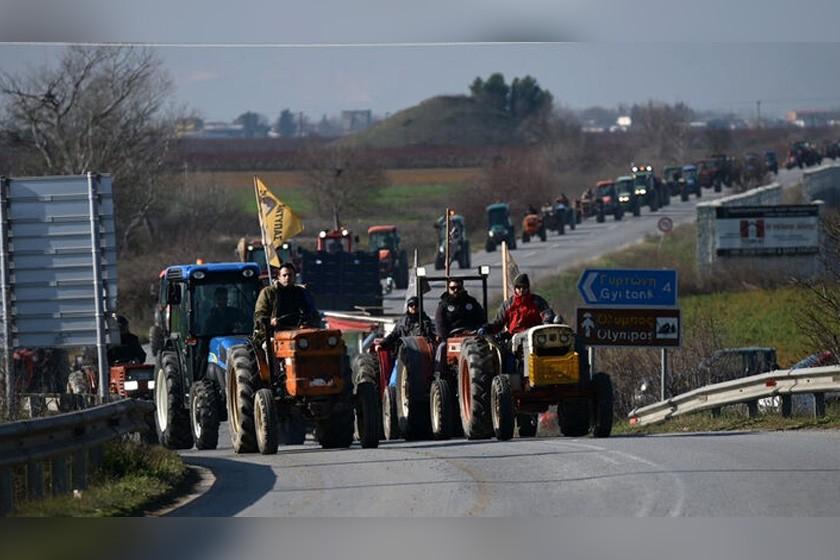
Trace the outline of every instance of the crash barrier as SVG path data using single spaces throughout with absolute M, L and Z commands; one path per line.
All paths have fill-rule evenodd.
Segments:
M 803 185 L 804 193 L 810 201 L 821 200 L 828 206 L 834 208 L 840 207 L 840 165 L 832 164 L 830 165 L 824 165 L 814 169 L 805 171 L 803 175 Z
M 149 401 L 125 399 L 80 411 L 31 420 L 23 420 L 0 425 L 0 514 L 4 515 L 14 511 L 19 500 L 37 499 L 45 496 L 66 494 L 72 490 L 85 490 L 90 474 L 102 464 L 104 444 L 121 436 L 150 429 L 155 404 Z
M 813 203 L 817 217 L 801 216 L 783 219 L 785 228 L 793 228 L 798 232 L 802 247 L 790 247 L 791 240 L 783 240 L 774 228 L 779 226 L 769 225 L 765 228 L 764 223 L 770 224 L 779 217 L 770 218 L 785 208 L 774 208 L 782 205 L 783 186 L 778 182 L 743 193 L 697 204 L 697 229 L 696 248 L 698 273 L 703 277 L 708 278 L 718 274 L 742 270 L 759 277 L 811 278 L 821 273 L 823 269 L 821 258 L 823 237 L 818 225 L 824 203 Z M 718 215 L 726 211 L 720 209 L 740 207 L 764 207 L 760 213 L 750 218 L 737 219 Z M 731 244 L 731 228 L 733 223 L 743 222 L 742 241 L 734 248 L 721 249 L 724 238 Z M 758 221 L 762 224 L 759 234 Z
M 723 406 L 742 403 L 747 403 L 750 416 L 757 415 L 759 398 L 780 397 L 782 416 L 791 416 L 791 396 L 795 394 L 814 394 L 814 413 L 818 418 L 825 415 L 825 393 L 840 391 L 840 366 L 825 366 L 821 367 L 788 370 L 778 370 L 730 381 L 708 385 L 650 405 L 633 410 L 628 415 L 631 425 L 643 425 L 656 423 L 677 416 L 691 412 L 717 409 Z

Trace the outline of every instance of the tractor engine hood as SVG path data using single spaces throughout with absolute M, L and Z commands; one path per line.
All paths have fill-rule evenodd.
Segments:
M 244 335 L 238 335 L 236 336 L 228 336 L 212 338 L 209 343 L 209 347 L 208 364 L 215 364 L 223 370 L 227 370 L 227 359 L 230 352 L 233 347 L 249 343 L 249 338 Z

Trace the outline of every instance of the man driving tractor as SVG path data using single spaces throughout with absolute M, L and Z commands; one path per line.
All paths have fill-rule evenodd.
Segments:
M 289 330 L 297 328 L 301 325 L 320 327 L 320 315 L 314 304 L 313 298 L 304 287 L 295 284 L 296 269 L 292 263 L 283 263 L 279 268 L 279 278 L 261 290 L 256 302 L 254 316 L 254 341 L 261 346 L 263 342 L 267 340 L 269 327 L 275 330 Z
M 404 316 L 389 334 L 379 343 L 379 347 L 391 351 L 395 354 L 398 352 L 402 337 L 417 336 L 423 336 L 431 340 L 434 339 L 435 330 L 431 320 L 424 311 L 421 318 L 418 312 L 418 297 L 412 296 L 406 301 L 406 311 Z
M 510 297 L 502 304 L 493 321 L 484 327 L 484 331 L 491 333 L 499 332 L 503 328 L 512 335 L 526 330 L 534 326 L 551 323 L 555 321 L 556 314 L 545 299 L 538 295 L 531 293 L 530 288 L 530 283 L 528 275 L 523 273 L 518 275 L 514 280 L 514 295 Z M 561 316 L 559 321 L 563 322 Z

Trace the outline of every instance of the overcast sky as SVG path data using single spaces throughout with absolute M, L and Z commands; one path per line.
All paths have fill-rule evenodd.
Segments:
M 250 1 L 187 0 L 176 3 L 152 0 L 125 6 L 99 0 L 80 0 L 72 12 L 60 2 L 0 0 L 0 70 L 16 72 L 54 60 L 62 46 L 44 46 L 44 42 L 125 42 L 154 44 L 176 84 L 178 98 L 209 120 L 231 120 L 246 109 L 261 112 L 273 120 L 286 107 L 317 117 L 347 109 L 371 109 L 377 114 L 393 113 L 439 93 L 465 93 L 472 78 L 500 71 L 509 79 L 531 73 L 563 104 L 572 108 L 644 101 L 651 98 L 671 102 L 682 100 L 696 108 L 753 113 L 760 98 L 763 113 L 780 115 L 791 109 L 840 105 L 840 2 L 817 0 L 795 3 L 783 0 L 678 2 L 674 0 L 586 0 L 508 2 L 484 0 L 406 2 L 313 0 L 306 4 Z

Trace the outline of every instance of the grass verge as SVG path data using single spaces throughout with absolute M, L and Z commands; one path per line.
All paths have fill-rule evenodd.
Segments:
M 117 441 L 106 445 L 102 467 L 95 475 L 89 487 L 78 498 L 71 495 L 52 497 L 22 504 L 18 509 L 17 516 L 28 517 L 109 517 L 141 515 L 146 510 L 164 501 L 185 483 L 189 471 L 178 454 L 158 446 L 150 446 L 130 441 Z
M 642 426 L 631 426 L 627 420 L 616 421 L 613 430 L 613 435 L 639 435 L 663 433 L 740 431 L 758 430 L 763 431 L 840 429 L 840 402 L 827 403 L 826 414 L 823 418 L 800 416 L 785 418 L 775 411 L 762 412 L 757 418 L 748 418 L 743 405 L 724 408 L 720 416 L 714 419 L 708 411 L 698 412 L 676 417 L 657 424 Z

